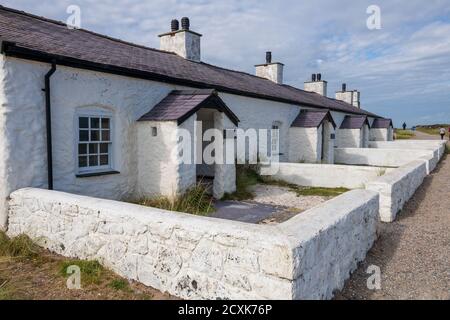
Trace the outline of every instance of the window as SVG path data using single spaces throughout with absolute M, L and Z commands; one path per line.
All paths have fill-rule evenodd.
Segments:
M 281 124 L 278 122 L 274 122 L 272 126 L 271 135 L 271 155 L 281 155 L 279 152 L 280 147 L 279 146 L 279 129 Z
M 104 116 L 78 116 L 78 165 L 79 171 L 90 171 L 107 169 L 111 169 L 111 153 L 112 149 L 111 132 L 111 118 Z

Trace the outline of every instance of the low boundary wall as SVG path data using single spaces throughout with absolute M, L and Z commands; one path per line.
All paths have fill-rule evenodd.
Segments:
M 338 165 L 318 164 L 288 163 L 280 163 L 273 166 L 270 171 L 275 173 L 271 178 L 302 186 L 307 186 L 331 188 L 343 187 L 349 189 L 364 188 L 365 183 L 375 179 L 387 172 L 394 170 L 389 168 L 381 168 L 357 166 Z
M 43 246 L 64 256 L 96 260 L 124 277 L 136 280 L 160 290 L 183 298 L 196 299 L 327 299 L 332 297 L 334 290 L 341 289 L 345 281 L 370 249 L 376 238 L 379 198 L 378 193 L 368 190 L 353 190 L 278 225 L 256 225 L 172 212 L 120 202 L 40 189 L 26 188 L 15 191 L 10 196 L 8 236 L 26 234 Z
M 368 144 L 370 148 L 388 149 L 406 149 L 415 150 L 419 149 L 424 150 L 432 150 L 438 152 L 438 157 L 440 160 L 445 153 L 445 149 L 446 141 L 436 140 L 397 140 L 395 141 L 372 141 Z
M 398 212 L 402 209 L 404 205 L 414 194 L 418 187 L 422 184 L 424 179 L 427 175 L 427 167 L 425 162 L 421 160 L 416 160 L 388 173 L 377 179 L 366 184 L 366 189 L 378 192 L 380 196 L 380 219 L 384 222 L 390 222 L 394 221 Z
M 427 169 L 429 173 L 435 168 L 439 160 L 439 147 L 433 150 L 415 149 L 386 149 L 364 148 L 335 148 L 335 162 L 340 164 L 373 166 L 386 167 L 399 167 L 405 165 L 414 160 L 420 159 L 427 162 Z

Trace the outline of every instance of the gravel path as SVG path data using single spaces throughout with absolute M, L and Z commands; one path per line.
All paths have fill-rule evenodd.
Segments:
M 450 299 L 450 155 L 442 160 L 437 169 L 427 177 L 412 199 L 407 204 L 394 223 L 381 225 L 379 238 L 365 260 L 347 282 L 342 292 L 336 294 L 336 299 Z M 366 285 L 369 275 L 365 272 L 370 265 L 375 265 L 381 268 L 381 290 L 369 290 Z M 435 137 L 420 133 L 414 139 L 434 139 Z
M 290 207 L 299 209 L 301 211 L 305 211 L 331 199 L 333 197 L 317 196 L 299 196 L 293 191 L 286 187 L 277 186 L 273 185 L 266 185 L 258 184 L 253 186 L 251 190 L 255 195 L 252 201 L 266 204 Z

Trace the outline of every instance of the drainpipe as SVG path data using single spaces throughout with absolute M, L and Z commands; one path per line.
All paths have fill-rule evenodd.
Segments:
M 47 156 L 48 178 L 48 189 L 53 191 L 53 168 L 52 143 L 51 120 L 51 110 L 50 87 L 50 78 L 56 70 L 56 65 L 54 61 L 52 61 L 51 68 L 45 76 L 45 87 L 44 91 L 45 93 L 46 125 L 47 147 Z

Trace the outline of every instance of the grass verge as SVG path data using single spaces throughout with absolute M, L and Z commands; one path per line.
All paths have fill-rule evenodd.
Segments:
M 27 235 L 20 235 L 14 238 L 9 238 L 4 232 L 0 232 L 0 300 L 33 300 L 74 299 L 91 300 L 102 299 L 149 300 L 155 297 L 168 299 L 168 297 L 154 289 L 147 287 L 142 284 L 122 278 L 113 272 L 105 268 L 97 261 L 89 261 L 74 259 L 68 259 L 52 253 L 37 246 Z M 67 279 L 72 273 L 67 273 L 68 267 L 77 265 L 80 269 L 81 290 L 69 290 L 66 285 Z
M 446 133 L 445 136 L 448 137 L 449 135 L 448 129 L 450 126 L 449 124 L 437 124 L 439 125 L 422 126 L 418 126 L 417 125 L 416 130 L 430 135 L 440 135 L 440 128 L 442 128 L 446 129 Z
M 208 194 L 207 185 L 199 181 L 196 185 L 189 189 L 183 194 L 170 198 L 162 196 L 153 198 L 146 198 L 136 201 L 131 201 L 134 203 L 145 206 L 153 207 L 166 210 L 188 213 L 196 215 L 205 216 L 215 211 L 212 202 L 212 197 Z
M 350 189 L 338 187 L 340 188 L 309 187 L 300 186 L 282 181 L 263 177 L 263 183 L 270 185 L 275 185 L 283 187 L 287 187 L 297 194 L 297 196 L 316 196 L 335 197 L 348 191 Z
M 401 140 L 410 139 L 414 137 L 414 133 L 410 130 L 395 129 L 395 137 L 397 140 Z

